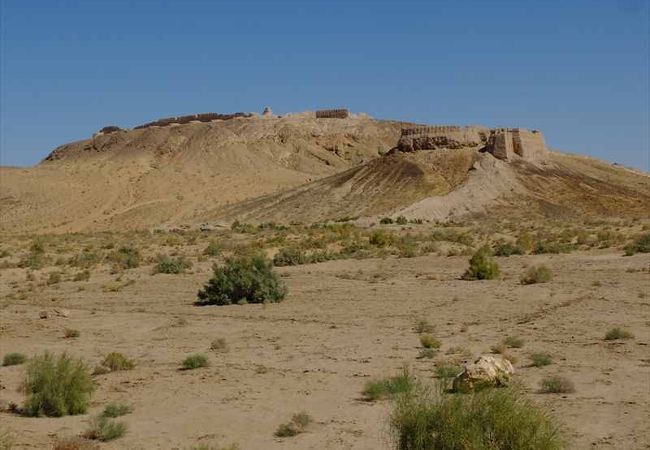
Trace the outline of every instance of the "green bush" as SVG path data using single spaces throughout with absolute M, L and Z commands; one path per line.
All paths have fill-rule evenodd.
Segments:
M 548 412 L 525 397 L 523 393 L 512 388 L 486 389 L 468 394 L 447 394 L 441 389 L 433 391 L 425 387 L 417 386 L 414 390 L 397 398 L 390 419 L 390 423 L 395 449 L 400 450 L 485 450 L 510 449 L 559 450 L 568 448 L 559 428 L 554 419 Z
M 157 258 L 157 262 L 153 270 L 153 274 L 163 273 L 166 274 L 179 274 L 184 272 L 188 269 L 192 267 L 192 263 L 183 256 L 176 257 L 172 257 L 164 255 L 159 255 Z
M 209 304 L 226 305 L 237 303 L 244 300 L 250 303 L 278 302 L 283 300 L 287 292 L 287 288 L 273 269 L 270 261 L 262 255 L 255 255 L 232 258 L 228 259 L 224 266 L 213 266 L 213 276 L 198 294 L 198 304 L 205 305 Z
M 507 242 L 504 242 L 497 244 L 494 250 L 494 256 L 503 256 L 508 257 L 512 255 L 523 255 L 525 252 L 524 248 L 519 245 L 519 244 Z
M 273 266 L 289 266 L 305 264 L 309 262 L 309 259 L 304 251 L 295 247 L 284 247 L 279 250 L 276 254 L 273 259 Z
M 219 255 L 220 251 L 220 248 L 216 241 L 210 241 L 206 248 L 204 249 L 203 254 L 207 256 L 215 257 Z
M 24 414 L 30 416 L 60 416 L 81 414 L 85 413 L 89 405 L 91 395 L 94 389 L 94 385 L 88 369 L 82 360 L 73 358 L 65 353 L 57 356 L 47 352 L 42 355 L 33 357 L 27 367 L 25 379 L 23 385 L 23 389 L 27 396 L 24 406 Z
M 529 356 L 531 362 L 531 366 L 535 367 L 539 367 L 546 366 L 552 364 L 552 356 L 547 353 L 534 353 Z
M 569 253 L 575 249 L 575 245 L 568 243 L 563 243 L 551 241 L 537 241 L 534 248 L 534 254 L 552 254 Z
M 367 382 L 362 392 L 363 396 L 368 400 L 373 401 L 389 398 L 398 394 L 404 393 L 411 390 L 417 382 L 408 369 L 404 369 L 402 373 L 392 377 L 381 379 L 372 380 Z
M 650 233 L 647 233 L 637 238 L 635 241 L 634 241 L 625 247 L 625 254 L 628 256 L 634 255 L 636 253 L 650 253 Z
M 431 335 L 427 334 L 424 334 L 420 336 L 420 342 L 422 346 L 423 347 L 429 349 L 429 348 L 438 349 L 441 347 L 441 342 L 437 339 Z
M 186 357 L 182 363 L 182 368 L 185 370 L 191 370 L 208 366 L 209 362 L 207 356 L 200 354 L 191 355 Z
M 123 403 L 109 403 L 104 409 L 101 415 L 104 417 L 114 418 L 122 416 L 131 413 L 133 409 L 130 405 Z
M 571 393 L 575 392 L 575 388 L 573 382 L 565 377 L 557 375 L 546 377 L 540 381 L 540 393 Z
M 374 246 L 382 248 L 388 246 L 392 244 L 394 240 L 392 233 L 387 232 L 383 230 L 377 230 L 372 233 L 369 238 L 369 243 Z
M 409 222 L 408 221 L 405 216 L 401 215 L 396 218 L 395 223 L 399 225 L 405 225 Z
M 104 367 L 110 371 L 132 370 L 135 366 L 135 362 L 132 360 L 127 358 L 122 354 L 118 352 L 112 352 L 107 354 L 101 364 Z
M 510 336 L 506 338 L 505 338 L 503 342 L 507 347 L 512 348 L 521 348 L 524 346 L 525 342 L 523 339 L 517 336 Z
M 489 247 L 483 246 L 473 254 L 469 262 L 469 267 L 462 278 L 468 280 L 485 280 L 497 278 L 500 274 L 499 266 L 492 257 Z
M 299 412 L 301 413 L 294 414 L 289 423 L 281 424 L 275 432 L 275 436 L 280 437 L 291 437 L 301 433 L 305 431 L 306 427 L 311 423 L 312 419 L 308 413 L 304 412 Z
M 425 319 L 421 319 L 416 322 L 416 323 L 414 327 L 414 331 L 419 334 L 428 333 L 432 333 L 435 329 L 436 328 Z
M 127 245 L 121 247 L 117 250 L 112 253 L 109 258 L 118 268 L 124 269 L 128 269 L 137 268 L 140 264 L 140 260 L 141 258 L 139 250 L 135 247 L 131 245 Z
M 380 224 L 393 224 L 393 219 L 389 217 L 385 217 L 380 219 Z
M 93 418 L 91 422 L 90 427 L 83 435 L 86 439 L 100 440 L 104 442 L 113 440 L 123 436 L 127 430 L 126 423 L 117 421 L 102 415 L 100 415 Z
M 622 340 L 631 339 L 635 336 L 630 332 L 626 330 L 622 329 L 618 327 L 615 327 L 607 332 L 605 336 L 605 340 Z
M 461 366 L 452 363 L 446 362 L 443 362 L 436 364 L 435 372 L 437 377 L 442 379 L 446 379 L 453 378 L 460 374 L 463 370 Z
M 100 255 L 93 251 L 89 250 L 85 250 L 80 253 L 74 256 L 70 259 L 68 263 L 70 266 L 83 268 L 87 269 L 92 267 L 99 263 L 101 259 Z
M 76 273 L 73 278 L 73 281 L 77 282 L 82 281 L 88 281 L 90 278 L 91 274 L 89 270 L 83 270 L 83 271 Z
M 552 278 L 552 274 L 551 270 L 547 267 L 543 265 L 530 267 L 522 276 L 520 280 L 522 284 L 526 285 L 549 282 Z
M 67 338 L 76 338 L 80 336 L 80 334 L 79 330 L 70 328 L 65 328 L 64 331 L 64 337 Z
M 18 365 L 22 364 L 27 360 L 27 356 L 23 354 L 14 352 L 6 354 L 5 354 L 3 358 L 3 366 L 7 366 Z

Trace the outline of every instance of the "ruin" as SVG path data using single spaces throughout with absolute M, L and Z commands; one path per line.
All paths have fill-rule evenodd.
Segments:
M 511 129 L 503 128 L 491 130 L 485 150 L 497 158 L 504 160 L 512 160 L 518 157 L 528 160 L 534 160 L 539 159 L 545 155 L 548 151 L 542 133 L 537 130 L 528 130 L 521 128 L 513 128 Z
M 249 113 L 237 112 L 231 114 L 209 113 L 204 113 L 159 119 L 155 121 L 136 126 L 134 129 L 142 129 L 156 126 L 161 127 L 173 124 L 184 124 L 192 122 L 210 122 L 216 120 L 229 120 L 234 118 L 243 117 L 247 118 L 253 115 Z
M 98 133 L 105 134 L 107 134 L 119 131 L 124 131 L 120 127 L 112 125 L 108 125 L 110 126 L 106 126 L 100 129 Z
M 422 150 L 428 150 L 440 148 L 458 148 L 476 146 L 487 141 L 488 130 L 480 127 L 461 127 L 457 125 L 434 126 L 420 125 L 415 126 L 411 125 L 402 128 L 400 138 L 397 145 L 398 150 L 404 152 L 412 152 Z
M 333 118 L 344 119 L 349 117 L 349 113 L 348 109 L 329 109 L 327 110 L 317 110 L 315 114 L 317 118 Z

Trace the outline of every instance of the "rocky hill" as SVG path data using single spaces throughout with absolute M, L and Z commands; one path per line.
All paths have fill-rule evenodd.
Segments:
M 545 215 L 616 215 L 643 216 L 649 199 L 649 176 L 591 159 L 548 151 L 541 132 L 518 129 L 491 129 L 483 127 L 429 126 L 375 119 L 338 110 L 275 116 L 269 110 L 262 116 L 241 113 L 222 115 L 212 113 L 161 119 L 127 131 L 116 126 L 105 127 L 90 138 L 56 148 L 42 163 L 30 168 L 0 168 L 0 230 L 16 233 L 36 231 L 59 232 L 97 230 L 147 229 L 159 226 L 198 226 L 203 223 L 226 224 L 235 219 L 254 221 L 307 222 L 353 216 L 368 222 L 381 215 L 402 214 L 411 218 L 443 220 L 468 214 L 490 213 L 507 209 Z

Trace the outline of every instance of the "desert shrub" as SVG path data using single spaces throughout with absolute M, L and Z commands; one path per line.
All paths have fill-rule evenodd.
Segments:
M 21 353 L 13 352 L 12 353 L 8 353 L 4 355 L 3 360 L 3 366 L 7 366 L 18 365 L 22 364 L 27 361 L 27 356 Z
M 133 409 L 130 405 L 123 403 L 110 403 L 106 405 L 101 415 L 105 417 L 114 418 L 122 416 L 131 413 Z
M 392 233 L 387 232 L 383 230 L 376 230 L 370 235 L 369 239 L 369 243 L 374 246 L 382 248 L 388 246 L 392 244 L 394 240 Z
M 215 257 L 219 255 L 220 251 L 220 248 L 216 241 L 211 240 L 208 244 L 204 250 L 203 249 L 203 254 L 207 256 Z
M 136 268 L 140 265 L 140 261 L 141 257 L 138 249 L 132 245 L 127 245 L 121 247 L 109 255 L 109 259 L 114 263 L 114 265 L 121 269 L 129 269 Z
M 244 300 L 250 303 L 279 302 L 283 300 L 287 292 L 287 288 L 273 269 L 270 261 L 262 255 L 255 255 L 232 258 L 228 259 L 224 266 L 213 266 L 213 276 L 198 294 L 198 304 L 205 304 L 228 305 Z
M 211 350 L 224 352 L 228 350 L 228 345 L 225 339 L 226 338 L 217 338 L 212 341 L 210 347 Z
M 284 247 L 279 250 L 276 254 L 273 259 L 273 266 L 288 266 L 305 264 L 309 262 L 309 260 L 304 250 L 294 247 Z
M 368 400 L 373 401 L 389 398 L 396 395 L 410 391 L 416 383 L 415 379 L 406 367 L 401 374 L 391 377 L 380 379 L 371 380 L 366 383 L 362 392 L 363 396 Z
M 83 436 L 87 439 L 97 440 L 105 442 L 113 440 L 123 436 L 127 430 L 126 423 L 117 421 L 102 415 L 93 417 L 89 429 L 84 432 Z
M 492 353 L 499 354 L 504 354 L 507 350 L 507 346 L 503 341 L 491 346 L 490 349 Z
M 524 248 L 519 245 L 515 243 L 506 242 L 502 242 L 497 244 L 494 250 L 494 256 L 503 256 L 507 257 L 513 255 L 522 255 L 525 253 Z
M 441 346 L 441 342 L 430 334 L 424 334 L 420 336 L 420 342 L 422 346 L 422 347 L 427 348 L 439 349 Z
M 254 225 L 240 222 L 239 220 L 235 220 L 232 224 L 231 226 L 231 230 L 238 233 L 254 233 L 257 229 Z
M 89 405 L 91 395 L 94 389 L 94 385 L 88 369 L 82 360 L 73 358 L 65 353 L 57 356 L 47 352 L 42 355 L 33 357 L 27 366 L 23 389 L 27 396 L 23 409 L 26 416 L 60 416 L 81 414 L 85 413 Z
M 633 255 L 636 253 L 650 253 L 650 233 L 647 233 L 637 238 L 635 241 L 634 241 L 625 247 L 625 254 L 629 256 Z
M 405 216 L 401 215 L 395 219 L 395 223 L 399 225 L 405 225 L 409 222 L 408 221 Z
M 419 334 L 428 333 L 432 333 L 435 329 L 436 328 L 425 319 L 421 319 L 416 322 L 416 323 L 414 327 L 415 332 Z
M 575 392 L 575 388 L 573 382 L 565 377 L 557 375 L 544 377 L 540 382 L 540 393 L 571 393 Z
M 57 284 L 61 282 L 62 277 L 60 272 L 50 272 L 45 284 L 50 285 Z
M 39 245 L 33 244 L 28 254 L 18 262 L 18 267 L 25 268 L 29 268 L 35 270 L 43 268 L 47 264 L 48 260 L 44 251 L 43 247 Z
M 91 274 L 89 270 L 83 270 L 83 271 L 76 273 L 73 278 L 73 281 L 77 282 L 82 281 L 88 281 L 90 278 Z
M 380 224 L 393 224 L 393 219 L 389 217 L 384 217 L 380 219 Z
M 84 268 L 90 268 L 98 264 L 101 260 L 101 256 L 97 253 L 93 251 L 89 250 L 85 250 L 80 253 L 72 257 L 68 262 L 69 266 Z
M 311 423 L 312 419 L 308 413 L 304 412 L 299 412 L 301 413 L 294 414 L 289 422 L 279 426 L 275 433 L 276 437 L 291 437 L 301 433 L 305 431 L 306 427 Z
M 419 353 L 417 357 L 417 359 L 430 359 L 434 358 L 437 354 L 438 353 L 438 349 L 432 348 L 422 348 Z
M 183 370 L 191 370 L 208 366 L 209 362 L 207 356 L 200 354 L 195 354 L 187 357 L 183 360 L 182 365 Z
M 64 337 L 67 338 L 76 338 L 80 336 L 80 334 L 79 330 L 70 328 L 65 328 L 64 331 Z
M 444 379 L 453 378 L 462 372 L 462 367 L 457 364 L 452 363 L 448 362 L 443 362 L 436 364 L 435 373 L 438 378 Z
M 610 340 L 631 339 L 635 336 L 630 332 L 626 330 L 617 327 L 609 330 L 605 335 L 605 340 Z
M 552 241 L 540 241 L 542 240 L 536 242 L 534 249 L 534 254 L 552 254 L 569 253 L 575 249 L 575 245 L 568 243 L 563 243 Z
M 99 445 L 82 437 L 78 436 L 72 436 L 74 437 L 61 438 L 56 440 L 51 450 L 98 450 L 100 449 Z
M 532 284 L 549 282 L 552 278 L 552 274 L 551 270 L 547 267 L 543 265 L 537 266 L 531 266 L 522 276 L 520 280 L 522 284 L 528 285 Z
M 521 338 L 517 336 L 510 336 L 506 338 L 505 338 L 503 342 L 507 347 L 512 348 L 522 348 L 524 345 L 525 341 Z
M 432 390 L 418 385 L 414 390 L 407 394 L 398 397 L 390 417 L 390 426 L 396 450 L 469 450 L 519 449 L 556 450 L 566 449 L 567 445 L 554 418 L 544 409 L 525 397 L 523 393 L 512 388 L 486 389 L 467 394 L 447 394 L 442 389 Z
M 469 267 L 463 276 L 464 279 L 469 280 L 485 280 L 497 278 L 500 274 L 499 266 L 492 257 L 489 247 L 484 246 L 474 253 L 469 262 Z
M 531 362 L 531 366 L 535 367 L 539 367 L 546 366 L 552 364 L 552 356 L 547 353 L 543 353 L 534 353 L 529 356 Z
M 451 228 L 441 228 L 433 231 L 429 237 L 430 240 L 435 241 L 440 241 L 453 242 L 468 246 L 471 246 L 473 243 L 473 237 L 469 232 L 465 232 Z
M 11 252 L 8 250 L 4 248 L 2 249 L 0 249 L 0 259 L 3 258 L 7 257 L 11 255 Z
M 107 354 L 101 364 L 104 367 L 110 371 L 132 370 L 135 366 L 135 362 L 133 360 L 126 357 L 121 353 L 117 352 L 112 352 Z
M 189 260 L 182 256 L 177 257 L 173 257 L 165 255 L 159 255 L 157 258 L 157 262 L 153 270 L 153 274 L 163 273 L 166 274 L 179 274 L 184 272 L 188 269 L 192 267 L 192 263 Z

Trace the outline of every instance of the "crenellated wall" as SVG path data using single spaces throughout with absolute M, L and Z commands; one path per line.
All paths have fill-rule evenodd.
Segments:
M 349 117 L 349 113 L 348 109 L 329 109 L 327 110 L 317 110 L 315 113 L 316 118 L 337 118 L 344 119 Z

